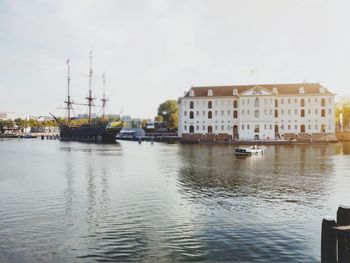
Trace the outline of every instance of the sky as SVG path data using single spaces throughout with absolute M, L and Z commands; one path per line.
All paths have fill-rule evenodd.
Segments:
M 349 80 L 350 66 L 350 15 L 350 1 L 302 0 L 108 0 L 65 0 L 55 1 L 33 0 L 0 0 L 0 111 L 46 115 L 50 112 L 62 116 L 66 93 L 67 75 L 66 60 L 70 58 L 72 93 L 73 101 L 83 103 L 88 90 L 89 51 L 93 49 L 93 90 L 95 98 L 101 98 L 103 85 L 100 76 L 106 73 L 106 93 L 109 99 L 107 113 L 130 115 L 136 118 L 152 118 L 156 115 L 158 105 L 168 99 L 178 99 L 192 86 L 207 85 L 231 85 L 250 84 L 318 82 L 340 96 L 350 96 Z M 86 113 L 86 107 L 75 106 L 75 113 Z M 255 68 L 257 74 L 251 74 Z M 101 103 L 96 99 L 96 106 Z M 97 106 L 95 112 L 100 112 Z

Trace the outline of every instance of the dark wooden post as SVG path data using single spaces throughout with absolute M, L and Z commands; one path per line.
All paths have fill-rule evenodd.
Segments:
M 334 232 L 331 227 L 335 227 L 337 225 L 335 221 L 336 220 L 323 219 L 322 223 L 321 244 L 321 263 L 336 263 L 336 237 Z
M 350 241 L 347 237 L 340 235 L 338 235 L 338 262 L 341 263 L 350 262 Z M 350 207 L 348 207 L 340 205 L 337 211 L 337 224 L 341 226 L 348 225 L 350 225 Z

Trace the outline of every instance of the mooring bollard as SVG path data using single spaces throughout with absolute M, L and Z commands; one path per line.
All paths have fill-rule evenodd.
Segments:
M 331 229 L 337 225 L 337 224 L 334 219 L 329 219 L 328 217 L 327 219 L 323 219 L 322 223 L 321 242 L 321 263 L 333 263 L 337 262 L 336 259 L 336 237 L 334 231 Z
M 350 244 L 349 240 L 350 239 L 345 236 L 338 235 L 338 262 L 341 263 L 350 262 Z M 337 224 L 340 226 L 350 225 L 350 206 L 343 205 L 341 204 L 338 209 L 337 212 Z

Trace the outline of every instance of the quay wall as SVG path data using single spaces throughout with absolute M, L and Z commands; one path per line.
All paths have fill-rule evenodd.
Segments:
M 337 139 L 340 141 L 350 141 L 350 132 L 337 132 L 336 135 Z
M 245 140 L 233 139 L 233 135 L 223 134 L 193 134 L 185 133 L 187 134 L 182 134 L 180 142 L 183 143 L 190 143 L 213 144 L 291 144 L 312 143 L 316 144 L 323 143 L 335 143 L 339 141 L 334 133 L 329 133 L 305 134 L 290 134 L 282 139 L 276 140 Z

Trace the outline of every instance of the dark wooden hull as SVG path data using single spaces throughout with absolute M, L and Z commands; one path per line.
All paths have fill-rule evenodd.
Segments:
M 116 135 L 120 132 L 121 128 L 106 129 L 106 125 L 98 125 L 94 126 L 84 126 L 78 127 L 60 126 L 60 141 L 78 141 L 85 142 L 106 143 L 116 143 Z

